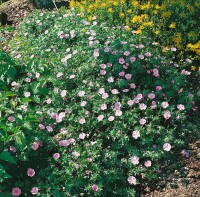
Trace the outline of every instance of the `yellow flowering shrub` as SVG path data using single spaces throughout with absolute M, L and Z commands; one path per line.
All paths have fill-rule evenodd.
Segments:
M 128 30 L 132 29 L 135 30 L 136 34 L 142 34 L 147 35 L 151 37 L 162 44 L 163 46 L 168 47 L 172 46 L 178 48 L 177 54 L 183 55 L 189 52 L 189 54 L 193 56 L 194 60 L 199 58 L 199 28 L 199 20 L 197 16 L 200 4 L 198 1 L 192 0 L 163 0 L 160 4 L 160 0 L 145 0 L 141 1 L 133 0 L 70 0 L 70 8 L 75 8 L 84 13 L 89 20 L 92 20 L 91 16 L 96 16 L 100 22 L 106 22 L 115 26 L 128 26 L 127 28 Z

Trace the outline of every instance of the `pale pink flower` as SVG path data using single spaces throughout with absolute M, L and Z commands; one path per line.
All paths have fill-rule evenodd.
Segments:
M 149 95 L 148 93 L 148 98 L 153 99 L 155 98 L 155 94 L 154 93 L 150 93 Z
M 137 56 L 141 59 L 144 59 L 144 56 L 140 54 L 140 55 Z
M 100 64 L 99 67 L 100 65 L 101 69 L 105 69 L 106 68 L 106 64 Z
M 69 76 L 70 79 L 74 79 L 75 77 L 75 75 L 73 74 Z
M 103 100 L 104 99 L 108 98 L 108 94 L 107 93 L 103 93 L 102 96 Z
M 133 62 L 137 61 L 136 60 L 136 58 L 132 56 L 131 58 L 130 56 L 130 61 Z
M 119 77 L 120 75 L 121 77 L 125 75 L 125 72 L 123 71 L 119 73 Z
M 30 168 L 28 168 L 27 173 L 27 174 L 29 177 L 33 177 L 35 174 L 35 173 L 34 169 Z
M 139 122 L 142 126 L 143 125 L 147 122 L 146 121 L 143 117 L 142 120 L 141 118 Z
M 82 133 L 79 134 L 79 138 L 83 140 L 84 138 L 85 140 L 86 134 L 82 132 Z
M 144 48 L 144 46 L 145 45 L 141 44 L 137 47 L 142 48 Z
M 57 73 L 56 77 L 58 78 L 62 76 L 63 74 L 64 73 L 60 72 L 58 73 Z
M 32 195 L 33 195 L 37 194 L 39 189 L 37 188 L 39 187 L 33 187 L 31 190 Z
M 141 99 L 143 98 L 143 95 L 141 94 L 139 94 L 135 97 L 140 100 Z
M 160 86 L 156 86 L 156 90 L 158 91 L 162 90 L 162 87 Z
M 151 57 L 151 53 L 150 52 L 146 52 L 145 55 L 147 57 Z
M 130 88 L 135 89 L 136 87 L 137 86 L 133 83 L 131 83 L 130 86 Z
M 101 110 L 106 110 L 107 108 L 107 104 L 102 104 L 101 106 Z
M 164 118 L 167 120 L 171 117 L 171 113 L 168 111 L 167 110 L 164 114 Z
M 11 152 L 15 153 L 16 152 L 16 148 L 14 146 L 10 146 L 9 149 Z
M 130 89 L 123 89 L 122 92 L 126 92 L 125 93 L 130 91 L 128 90 Z
M 47 104 L 51 104 L 51 102 L 52 102 L 50 98 L 49 97 L 46 101 Z
M 53 130 L 52 125 L 51 127 L 50 125 L 45 128 L 50 132 L 54 131 Z
M 30 92 L 25 92 L 24 95 L 26 98 L 30 97 Z
M 168 102 L 162 102 L 161 106 L 165 109 L 166 108 L 169 106 Z
M 187 95 L 191 98 L 193 98 L 195 96 L 192 94 Z
M 106 53 L 110 51 L 110 49 L 111 48 L 107 47 L 104 49 L 104 53 L 105 51 Z
M 31 147 L 33 150 L 37 150 L 39 147 L 39 143 L 38 142 L 34 142 Z
M 121 106 L 121 103 L 120 102 L 116 102 L 114 105 L 114 109 L 116 110 L 120 110 Z
M 60 93 L 61 97 L 65 97 L 67 92 L 68 91 L 65 90 L 61 91 L 61 95 Z
M 129 51 L 125 51 L 124 54 L 126 56 L 130 55 L 130 52 Z
M 14 116 L 9 116 L 8 119 L 8 121 L 12 122 L 16 122 L 14 121 L 16 120 Z
M 138 139 L 140 136 L 140 132 L 136 130 L 137 131 L 133 131 L 132 133 L 132 137 L 135 139 Z
M 119 58 L 118 62 L 121 64 L 124 64 L 125 62 L 124 58 Z
M 81 118 L 79 121 L 80 124 L 85 124 L 86 122 L 85 118 Z
M 15 196 L 20 196 L 21 192 L 21 189 L 18 187 L 14 187 L 16 188 L 12 188 L 12 195 Z
M 106 71 L 104 70 L 100 70 L 100 75 L 106 75 Z
M 107 63 L 108 68 L 109 67 L 112 67 L 112 63 Z
M 116 110 L 115 112 L 115 116 L 121 116 L 122 115 L 122 111 L 120 110 Z
M 112 122 L 114 120 L 114 116 L 110 116 L 108 119 L 108 121 Z
M 115 94 L 119 94 L 118 90 L 117 89 L 113 89 L 112 88 L 111 93 L 115 95 Z
M 177 105 L 177 108 L 182 111 L 183 110 L 185 109 L 185 106 L 181 104 Z
M 73 155 L 76 157 L 79 157 L 80 155 L 81 154 L 76 151 L 73 151 L 72 154 Z
M 116 55 L 118 51 L 116 50 L 112 52 L 112 55 Z
M 139 104 L 140 111 L 141 110 L 145 110 L 147 107 L 147 105 L 143 103 Z
M 81 104 L 82 108 L 83 107 L 88 103 L 86 101 L 82 101 Z
M 134 103 L 134 101 L 132 100 L 130 100 L 126 103 L 130 106 L 132 106 Z
M 98 121 L 102 121 L 104 119 L 104 115 L 99 115 L 97 118 Z
M 132 78 L 132 75 L 130 74 L 126 74 L 125 77 L 128 81 L 129 80 Z
M 174 52 L 178 50 L 175 48 L 171 48 L 171 51 L 175 51 Z
M 127 180 L 129 184 L 134 185 L 136 185 L 136 178 L 133 176 L 129 176 Z
M 79 91 L 78 95 L 79 97 L 83 97 L 85 95 L 85 91 Z
M 151 167 L 151 162 L 152 161 L 148 160 L 144 163 L 145 167 L 149 168 L 147 167 Z
M 53 158 L 57 160 L 58 159 L 60 158 L 60 154 L 58 153 L 54 153 L 53 156 Z
M 165 143 L 163 146 L 163 150 L 168 151 L 170 151 L 171 147 L 172 146 L 168 143 Z
M 139 164 L 139 158 L 136 156 L 135 156 L 131 158 L 131 163 L 135 165 Z
M 104 88 L 100 88 L 98 92 L 100 94 L 101 94 L 105 93 L 105 89 Z
M 92 190 L 96 192 L 98 190 L 98 186 L 95 184 L 93 185 L 92 186 Z
M 114 82 L 114 78 L 113 77 L 109 77 L 107 81 L 110 83 Z
M 159 72 L 158 69 L 154 69 L 152 70 L 153 72 L 153 76 L 158 77 L 159 76 Z

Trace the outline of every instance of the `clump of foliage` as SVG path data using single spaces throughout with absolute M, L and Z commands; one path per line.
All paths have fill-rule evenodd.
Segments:
M 9 129 L 11 136 L 2 149 L 11 152 L 17 164 L 18 173 L 11 165 L 5 169 L 13 178 L 9 180 L 3 180 L 1 190 L 10 192 L 14 196 L 25 195 L 52 196 L 133 196 L 140 192 L 140 188 L 157 179 L 163 168 L 173 162 L 174 152 L 180 151 L 185 145 L 185 137 L 192 131 L 187 131 L 185 127 L 187 118 L 196 110 L 194 93 L 188 88 L 187 83 L 191 73 L 185 69 L 180 72 L 178 68 L 192 63 L 190 59 L 184 59 L 177 63 L 175 57 L 175 47 L 171 47 L 167 55 L 163 55 L 162 46 L 149 37 L 138 35 L 124 27 L 111 27 L 106 23 L 99 22 L 97 18 L 93 16 L 91 21 L 86 19 L 75 10 L 67 13 L 62 10 L 56 12 L 37 12 L 33 15 L 25 19 L 10 46 L 11 54 L 20 66 L 16 69 L 15 78 L 4 78 L 4 84 L 10 91 L 11 96 L 2 103 L 4 110 L 3 122 L 5 132 Z

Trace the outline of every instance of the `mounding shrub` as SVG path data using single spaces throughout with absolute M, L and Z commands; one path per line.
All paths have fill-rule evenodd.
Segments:
M 20 169 L 13 179 L 3 181 L 1 190 L 10 191 L 15 196 L 36 194 L 40 196 L 131 196 L 140 195 L 141 189 L 157 179 L 163 168 L 173 162 L 174 153 L 181 150 L 185 145 L 185 139 L 189 133 L 186 128 L 188 117 L 196 110 L 193 93 L 187 88 L 187 81 L 190 76 L 190 72 L 184 69 L 180 73 L 178 67 L 184 67 L 191 63 L 190 59 L 183 59 L 179 63 L 174 60 L 175 47 L 170 48 L 169 56 L 163 55 L 161 46 L 150 38 L 138 35 L 131 31 L 127 31 L 126 27 L 109 27 L 105 24 L 98 24 L 98 20 L 94 16 L 92 21 L 85 20 L 82 15 L 74 12 L 65 14 L 60 12 L 36 14 L 24 21 L 19 32 L 11 44 L 12 56 L 21 62 L 20 74 L 14 81 L 6 82 L 12 86 L 11 91 L 15 93 L 13 112 L 5 111 L 4 124 L 16 128 L 20 127 L 26 139 L 18 149 L 13 153 Z M 11 176 L 17 171 L 8 166 L 8 171 Z M 12 147 L 17 147 L 18 141 L 13 138 Z M 7 143 L 4 149 L 10 147 Z M 20 107 L 22 101 L 24 107 Z

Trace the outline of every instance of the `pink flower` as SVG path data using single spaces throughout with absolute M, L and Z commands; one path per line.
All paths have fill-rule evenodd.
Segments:
M 83 139 L 81 140 L 85 139 L 86 135 L 86 134 L 82 132 L 82 133 L 79 134 L 79 139 Z
M 116 110 L 120 110 L 121 106 L 121 103 L 120 102 L 116 102 L 114 105 L 114 109 Z
M 134 166 L 135 165 L 139 164 L 139 158 L 136 156 L 135 156 L 131 158 L 131 162 Z
M 183 110 L 185 109 L 185 106 L 181 104 L 177 105 L 177 108 L 182 111 Z
M 117 89 L 113 89 L 112 88 L 111 93 L 115 95 L 115 94 L 119 94 L 118 90 Z
M 108 48 L 107 46 L 104 50 L 104 52 L 109 52 L 110 50 L 109 46 Z
M 26 98 L 30 97 L 30 92 L 25 92 L 24 95 Z
M 140 119 L 139 123 L 142 125 L 144 125 L 146 122 L 146 120 L 144 119 Z
M 16 148 L 14 146 L 10 146 L 10 149 L 9 150 L 14 153 L 16 152 Z
M 61 91 L 61 95 L 60 93 L 61 97 L 65 97 L 67 92 L 68 91 L 65 90 Z
M 112 52 L 112 55 L 116 55 L 118 51 L 116 50 Z
M 134 101 L 132 100 L 130 100 L 126 103 L 130 106 L 132 106 L 134 103 Z
M 105 93 L 105 89 L 104 88 L 100 88 L 98 92 L 100 94 L 101 94 Z
M 15 196 L 20 196 L 21 192 L 21 189 L 18 187 L 14 187 L 16 188 L 12 188 L 12 195 Z
M 45 128 L 46 127 L 42 124 L 40 124 L 38 125 L 41 130 L 44 130 Z
M 164 114 L 164 118 L 167 120 L 171 117 L 171 113 L 168 111 L 167 110 Z
M 133 176 L 129 176 L 127 180 L 129 184 L 134 185 L 136 185 L 136 178 Z
M 143 95 L 141 94 L 139 94 L 135 97 L 140 100 L 141 99 L 143 98 Z
M 165 109 L 166 108 L 169 106 L 168 102 L 162 102 L 161 106 Z
M 137 61 L 136 60 L 136 58 L 134 57 L 130 57 L 130 61 L 133 62 Z
M 109 67 L 112 67 L 112 63 L 107 63 L 108 68 Z
M 100 64 L 99 67 L 100 65 L 101 69 L 105 69 L 106 68 L 106 64 Z
M 79 91 L 78 96 L 81 97 L 85 95 L 85 91 Z
M 34 169 L 30 168 L 28 168 L 27 173 L 27 174 L 29 177 L 33 177 L 35 174 L 35 173 Z
M 104 99 L 108 98 L 108 94 L 107 93 L 103 93 L 102 96 L 103 100 Z
M 50 103 L 52 102 L 50 98 L 46 100 L 47 105 L 48 104 L 52 104 Z
M 165 143 L 163 146 L 163 150 L 168 151 L 170 151 L 171 147 L 172 146 L 168 143 Z
M 195 96 L 192 94 L 187 95 L 191 98 L 193 98 Z
M 8 119 L 8 121 L 12 122 L 16 122 L 14 121 L 16 120 L 14 116 L 9 116 Z
M 122 92 L 126 92 L 125 93 L 130 91 L 128 90 L 130 89 L 123 89 Z
M 184 149 L 181 151 L 181 155 L 184 157 L 189 157 L 190 153 L 189 155 L 189 152 Z
M 150 52 L 146 52 L 148 53 L 145 53 L 146 58 L 147 57 L 151 57 L 151 53 Z
M 144 56 L 140 54 L 140 55 L 137 56 L 141 59 L 144 59 Z
M 126 56 L 130 55 L 130 52 L 129 51 L 125 51 L 124 54 Z
M 137 86 L 133 83 L 131 83 L 130 86 L 130 88 L 135 89 L 136 87 Z
M 136 139 L 138 139 L 140 136 L 140 132 L 136 130 L 137 131 L 133 131 L 132 133 L 132 137 Z
M 123 71 L 119 73 L 119 76 L 124 76 L 125 74 L 125 72 Z
M 88 103 L 86 101 L 82 101 L 81 104 L 82 108 L 83 107 Z
M 38 142 L 34 142 L 31 147 L 33 150 L 37 150 L 39 147 L 39 143 Z
M 98 190 L 98 186 L 95 184 L 93 185 L 92 186 L 92 190 L 96 192 Z
M 57 73 L 56 77 L 58 78 L 62 76 L 63 74 L 64 73 L 60 72 L 58 73 Z
M 122 115 L 122 111 L 120 110 L 116 110 L 115 115 L 116 116 L 121 116 Z
M 119 58 L 118 62 L 121 64 L 124 64 L 125 62 L 124 58 Z
M 162 90 L 162 87 L 160 86 L 156 86 L 156 90 L 158 91 Z
M 154 93 L 150 93 L 149 95 L 148 93 L 148 98 L 153 99 L 155 98 L 155 94 Z
M 140 110 L 145 110 L 147 107 L 148 106 L 143 103 L 142 103 L 140 104 L 139 105 Z
M 34 195 L 38 193 L 38 187 L 34 187 L 31 189 L 31 193 Z
M 106 71 L 104 70 L 100 70 L 100 75 L 106 75 Z
M 158 69 L 154 69 L 152 70 L 153 72 L 153 76 L 158 77 L 159 76 L 159 72 Z
M 54 153 L 53 156 L 53 158 L 57 160 L 58 159 L 60 158 L 60 154 L 58 153 Z
M 73 155 L 76 157 L 79 157 L 80 155 L 81 154 L 76 151 L 73 151 L 72 154 Z
M 102 104 L 101 106 L 101 110 L 106 110 L 107 108 L 107 104 Z
M 147 160 L 144 164 L 147 168 L 150 167 L 151 167 L 151 161 L 149 160 Z
M 113 77 L 109 77 L 107 81 L 110 83 L 114 82 L 114 78 Z
M 98 121 L 102 121 L 104 119 L 104 115 L 99 115 L 97 118 Z
M 114 120 L 114 116 L 110 116 L 108 119 L 108 121 L 112 122 Z
M 130 74 L 126 74 L 125 77 L 128 81 L 129 80 L 132 78 L 132 75 Z
M 81 118 L 79 121 L 80 124 L 85 124 L 86 122 L 85 118 Z

